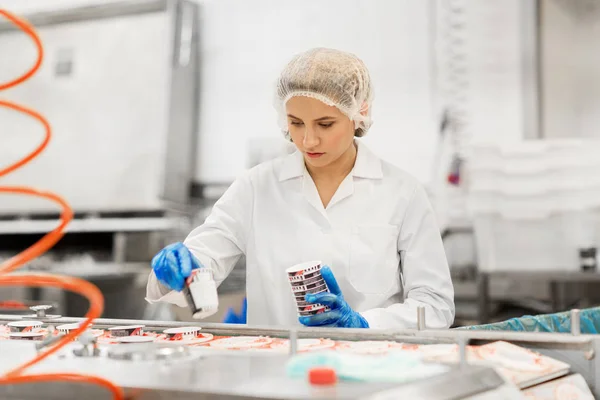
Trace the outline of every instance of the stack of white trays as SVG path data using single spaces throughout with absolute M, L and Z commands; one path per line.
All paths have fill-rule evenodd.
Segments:
M 522 142 L 509 145 L 474 145 L 470 150 L 467 165 L 468 209 L 474 225 L 479 267 L 481 271 L 580 271 L 582 267 L 581 250 L 600 247 L 600 141 L 590 140 L 539 140 Z

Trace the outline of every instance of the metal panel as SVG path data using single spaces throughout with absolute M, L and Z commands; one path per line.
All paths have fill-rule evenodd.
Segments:
M 370 384 L 342 382 L 334 387 L 320 389 L 309 386 L 305 381 L 291 379 L 285 375 L 285 364 L 289 356 L 256 352 L 238 352 L 191 348 L 197 358 L 184 362 L 124 361 L 110 360 L 103 357 L 80 359 L 69 356 L 54 358 L 35 368 L 37 372 L 64 371 L 75 371 L 102 376 L 126 387 L 146 388 L 161 396 L 146 398 L 191 398 L 192 392 L 201 398 L 355 398 L 384 391 L 395 385 Z M 202 323 L 203 331 L 221 335 L 266 335 L 274 337 L 327 337 L 338 340 L 392 340 L 408 343 L 436 343 L 503 340 L 540 351 L 563 361 L 573 363 L 576 371 L 583 372 L 587 383 L 598 393 L 597 359 L 595 355 L 600 339 L 595 335 L 578 335 L 543 333 L 440 330 L 406 330 L 402 331 L 322 328 L 276 329 L 265 327 Z M 405 398 L 456 399 L 491 390 L 498 394 L 502 381 L 489 370 L 466 364 L 451 370 L 448 374 L 407 385 L 396 385 L 397 391 L 378 398 Z M 8 341 L 0 344 L 0 352 L 9 356 L 0 359 L 0 372 L 30 357 L 33 347 L 32 343 Z M 98 327 L 136 324 L 140 323 L 151 329 L 188 325 L 191 323 L 98 319 L 93 323 Z M 35 398 L 35 393 L 25 386 L 2 392 L 3 398 Z M 66 393 L 64 399 L 79 395 L 73 388 L 54 384 L 44 387 L 48 394 Z M 82 318 L 61 318 L 42 321 L 55 324 L 79 322 Z M 0 321 L 18 320 L 15 316 L 0 315 Z M 152 346 L 142 349 L 147 355 Z
M 161 199 L 164 189 L 167 138 L 169 130 L 191 130 L 195 121 L 194 107 L 177 95 L 176 86 L 186 86 L 172 71 L 174 35 L 174 1 L 131 1 L 103 6 L 78 8 L 24 16 L 40 23 L 38 29 L 46 50 L 45 62 L 37 75 L 25 84 L 2 94 L 6 98 L 38 110 L 48 118 L 54 130 L 54 138 L 46 152 L 34 163 L 1 180 L 3 184 L 31 185 L 59 193 L 66 198 L 77 212 L 98 212 L 159 210 L 164 207 Z M 39 141 L 41 127 L 20 115 L 0 108 L 0 159 L 4 163 L 18 159 Z M 34 54 L 28 39 L 19 32 L 8 30 L 4 24 L 0 34 L 0 51 L 15 56 L 0 58 L 2 77 L 16 76 L 30 62 Z M 3 195 L 0 199 L 0 214 L 47 213 L 56 211 L 55 207 L 43 201 Z M 179 121 L 170 124 L 169 107 L 178 111 L 172 116 Z M 193 83 L 188 86 L 187 96 L 196 89 Z
M 523 108 L 524 106 L 523 119 L 524 124 L 523 131 L 523 137 L 526 139 L 535 139 L 540 137 L 540 128 L 539 91 L 540 78 L 539 67 L 539 45 L 538 34 L 539 0 L 525 0 L 520 3 L 521 11 L 521 33 L 522 39 L 521 50 L 522 58 Z
M 572 137 L 600 137 L 600 43 L 600 3 L 596 1 L 580 0 L 576 1 L 566 0 L 540 0 L 540 43 L 542 76 L 541 103 L 543 127 L 543 136 L 547 138 Z
M 470 367 L 460 370 L 456 368 L 447 374 L 404 384 L 342 381 L 332 386 L 319 387 L 310 385 L 305 379 L 293 379 L 287 376 L 285 367 L 288 357 L 284 355 L 272 356 L 245 353 L 238 355 L 208 355 L 199 359 L 181 361 L 176 363 L 162 362 L 136 362 L 112 360 L 101 358 L 88 359 L 66 358 L 59 360 L 54 359 L 36 368 L 36 372 L 74 371 L 91 375 L 101 376 L 125 387 L 143 389 L 130 391 L 135 399 L 269 399 L 414 399 L 447 400 L 462 399 L 498 388 L 503 384 L 502 378 L 490 368 L 480 367 Z M 52 382 L 39 387 L 26 385 L 0 386 L 0 395 L 4 399 L 38 399 L 41 388 L 44 392 L 44 398 L 61 399 L 106 399 L 106 393 L 83 387 Z
M 136 1 L 127 1 L 105 4 L 99 4 L 57 11 L 51 11 L 35 13 L 26 16 L 27 20 L 37 28 L 44 26 L 54 25 L 91 20 L 95 20 L 133 15 L 138 15 L 146 13 L 152 13 L 166 10 L 168 1 L 166 0 L 138 0 Z M 5 21 L 0 21 L 0 32 L 14 30 L 16 29 L 14 25 Z
M 313 386 L 305 379 L 294 379 L 287 375 L 286 364 L 290 358 L 289 354 L 273 354 L 254 352 L 221 351 L 198 347 L 181 348 L 176 352 L 183 356 L 171 359 L 151 357 L 157 352 L 158 344 L 134 345 L 117 345 L 101 349 L 98 357 L 75 357 L 72 350 L 79 345 L 68 345 L 59 355 L 50 357 L 35 367 L 36 373 L 67 372 L 72 371 L 105 378 L 123 387 L 144 389 L 136 393 L 144 399 L 155 398 L 181 399 L 202 398 L 254 399 L 259 398 L 313 399 L 327 398 L 344 399 L 364 398 L 393 399 L 397 398 L 442 400 L 461 399 L 500 388 L 504 383 L 502 378 L 490 368 L 481 366 L 450 367 L 445 373 L 423 379 L 405 382 L 377 382 L 341 381 L 332 386 Z M 0 374 L 30 358 L 34 351 L 34 344 L 30 342 L 2 341 L 0 345 L 0 352 L 6 357 L 0 358 Z M 45 397 L 67 399 L 81 398 L 81 387 L 50 383 L 43 386 Z M 40 392 L 27 385 L 2 385 L 0 389 L 0 396 L 4 399 L 21 399 L 38 398 Z M 84 393 L 87 399 L 104 398 L 96 390 Z M 119 353 L 119 358 L 105 357 L 111 353 Z
M 174 20 L 173 48 L 172 57 L 171 98 L 167 144 L 166 165 L 163 199 L 178 204 L 188 204 L 191 194 L 191 186 L 195 169 L 197 127 L 199 104 L 199 84 L 200 70 L 198 42 L 199 38 L 199 23 L 198 6 L 190 2 L 178 2 L 171 5 L 171 15 Z

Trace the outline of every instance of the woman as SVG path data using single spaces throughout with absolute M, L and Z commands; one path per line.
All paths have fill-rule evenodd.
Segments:
M 415 328 L 417 306 L 425 306 L 427 328 L 449 328 L 454 318 L 453 288 L 439 231 L 424 190 L 416 180 L 401 170 L 381 160 L 356 138 L 366 134 L 370 126 L 372 91 L 369 74 L 364 64 L 354 55 L 331 49 L 314 49 L 297 56 L 286 66 L 278 81 L 276 105 L 284 132 L 297 148 L 295 153 L 257 166 L 236 180 L 216 204 L 204 224 L 192 231 L 184 243 L 177 243 L 164 248 L 153 260 L 147 291 L 147 301 L 167 301 L 182 306 L 186 304 L 180 291 L 186 278 L 194 268 L 212 268 L 217 284 L 226 278 L 242 254 L 246 256 L 247 270 L 248 324 L 289 325 L 299 323 L 285 269 L 296 264 L 317 259 L 328 265 L 321 271 L 332 294 L 307 295 L 307 302 L 330 305 L 331 311 L 299 319 L 303 325 L 374 328 Z

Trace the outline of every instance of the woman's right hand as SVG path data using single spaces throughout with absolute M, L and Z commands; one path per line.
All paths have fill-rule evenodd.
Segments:
M 181 291 L 184 287 L 185 280 L 189 277 L 193 269 L 201 268 L 202 264 L 197 260 L 183 243 L 174 243 L 161 250 L 152 260 L 151 264 L 154 272 L 160 283 L 172 290 Z

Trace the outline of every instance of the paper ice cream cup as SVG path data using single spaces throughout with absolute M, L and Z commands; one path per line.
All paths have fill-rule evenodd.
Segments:
M 178 327 L 176 328 L 170 328 L 163 331 L 166 336 L 166 339 L 171 340 L 181 340 L 194 338 L 197 336 L 201 329 L 200 327 Z
M 307 293 L 315 294 L 328 292 L 327 286 L 326 285 L 322 285 L 314 288 L 295 291 L 292 292 L 297 301 L 306 301 L 305 298 Z
M 314 284 L 316 283 L 316 284 L 320 285 L 325 284 L 325 281 L 323 277 L 319 275 L 315 277 L 309 278 L 305 280 L 294 281 L 290 281 L 291 283 L 292 288 Z
M 326 290 L 327 288 L 326 284 L 323 280 L 322 282 L 316 282 L 304 285 L 292 286 L 292 290 L 294 294 L 296 293 L 303 292 L 307 292 L 314 293 L 310 290 L 317 290 L 317 292 L 320 290 Z
M 330 308 L 321 304 L 313 304 L 306 302 L 306 294 L 310 293 L 313 294 L 327 292 L 329 291 L 327 287 L 326 283 L 321 274 L 322 261 L 311 261 L 304 263 L 298 264 L 285 270 L 290 284 L 292 294 L 297 308 L 297 312 L 299 316 L 307 316 L 329 311 Z
M 302 308 L 298 307 L 298 315 L 301 316 L 309 316 L 319 314 L 325 312 L 330 311 L 330 307 L 319 304 L 315 304 L 310 306 L 304 307 Z
M 307 278 L 315 275 L 316 274 L 320 275 L 321 265 L 321 261 L 311 261 L 309 262 L 301 263 L 286 269 L 286 274 L 287 272 L 289 280 L 297 279 L 305 277 Z
M 304 273 L 292 276 L 288 276 L 288 280 L 291 282 L 295 282 L 307 280 L 308 279 L 322 277 L 320 270 L 312 272 L 306 273 Z
M 42 322 L 38 321 L 14 321 L 7 324 L 9 328 L 11 333 L 39 332 L 42 326 Z
M 56 328 L 60 333 L 67 334 L 74 330 L 78 329 L 81 326 L 80 323 L 72 323 L 68 324 L 65 324 L 57 326 Z
M 139 336 L 143 335 L 143 331 L 144 325 L 132 325 L 128 326 L 122 326 L 112 327 L 108 329 L 110 335 L 114 338 L 118 337 L 133 336 Z

